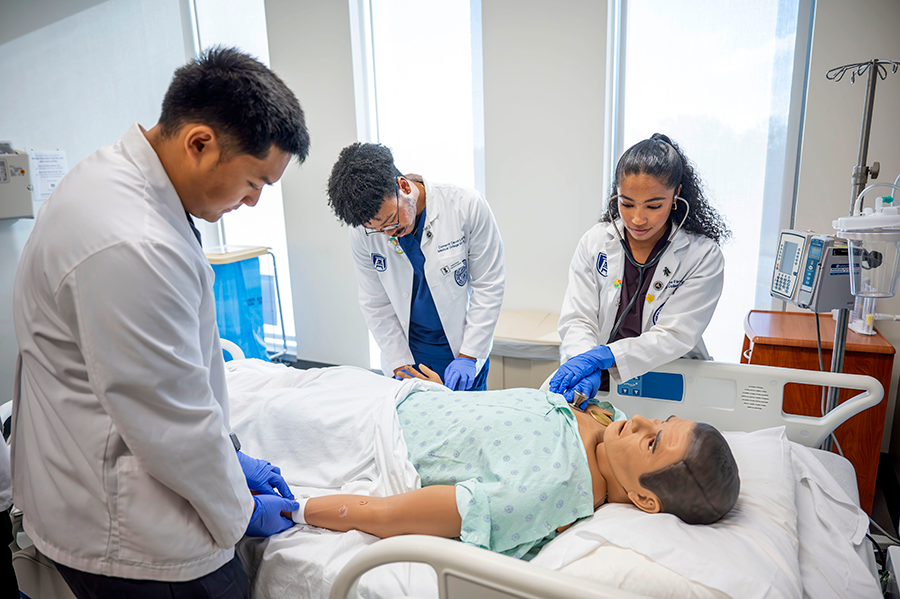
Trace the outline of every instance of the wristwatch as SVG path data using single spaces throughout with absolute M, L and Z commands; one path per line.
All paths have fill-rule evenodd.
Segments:
M 241 444 L 238 437 L 233 431 L 229 436 L 233 444 L 236 451 L 240 451 L 241 447 Z

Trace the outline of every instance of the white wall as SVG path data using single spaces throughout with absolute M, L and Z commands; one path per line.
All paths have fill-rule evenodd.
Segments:
M 65 149 L 69 165 L 73 165 L 100 147 L 115 143 L 135 120 L 149 127 L 157 122 L 163 96 L 174 70 L 187 60 L 181 0 L 111 0 L 102 3 L 82 2 L 96 5 L 55 22 L 57 0 L 38 0 L 17 4 L 16 16 L 31 26 L 31 32 L 0 45 L 3 68 L 4 107 L 0 115 L 0 139 L 12 140 L 19 149 Z M 33 226 L 33 220 L 0 220 L 0 404 L 12 398 L 13 371 L 17 347 L 12 320 L 12 293 L 15 271 L 22 248 Z M 34 23 L 45 23 L 39 29 Z
M 603 186 L 607 3 L 594 0 L 484 0 L 482 6 L 484 77 L 485 168 L 486 196 L 496 217 L 505 244 L 507 280 L 503 309 L 559 312 L 566 287 L 568 267 L 580 237 L 599 219 L 605 194 Z
M 297 358 L 330 363 L 369 367 L 368 332 L 358 304 L 356 279 L 349 248 L 348 229 L 340 225 L 327 204 L 326 184 L 333 164 L 342 148 L 356 141 L 357 132 L 348 2 L 344 0 L 266 0 L 266 10 L 271 66 L 296 94 L 304 110 L 311 140 L 310 156 L 301 167 L 289 166 L 282 180 L 297 341 Z
M 824 74 L 833 67 L 878 58 L 900 61 L 900 3 L 895 0 L 866 0 L 858 2 L 839 0 L 817 0 L 813 37 L 810 77 L 800 170 L 795 228 L 832 233 L 832 220 L 848 213 L 851 193 L 850 172 L 857 163 L 866 81 L 861 77 L 852 85 L 848 73 L 841 82 L 828 81 Z M 891 183 L 900 171 L 900 74 L 889 74 L 886 80 L 877 82 L 868 159 L 868 163 L 880 161 L 882 173 L 875 182 Z M 895 359 L 887 413 L 888 417 L 882 451 L 887 451 L 891 437 L 892 419 L 896 399 L 900 360 Z M 900 351 L 900 322 L 880 322 L 875 326 Z M 878 302 L 878 312 L 900 313 L 900 296 Z M 893 195 L 888 187 L 876 195 Z M 868 206 L 878 190 L 872 190 Z
M 595 0 L 567 0 L 550 4 L 539 0 L 487 0 L 482 4 L 484 60 L 486 194 L 503 235 L 507 259 L 507 288 L 504 308 L 558 312 L 565 290 L 568 265 L 580 235 L 599 217 L 602 192 L 599 188 L 603 161 L 606 22 L 606 4 Z M 358 307 L 356 282 L 349 251 L 346 228 L 339 226 L 327 205 L 326 181 L 341 148 L 357 139 L 348 2 L 321 0 L 266 0 L 266 10 L 272 66 L 298 96 L 307 116 L 312 142 L 309 160 L 298 170 L 288 170 L 283 180 L 299 357 L 322 362 L 368 365 L 367 329 Z

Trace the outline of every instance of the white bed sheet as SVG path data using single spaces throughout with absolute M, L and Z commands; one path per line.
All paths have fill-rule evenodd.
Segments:
M 228 382 L 232 405 L 232 427 L 239 435 L 248 455 L 267 458 L 280 467 L 295 493 L 318 495 L 339 492 L 384 495 L 418 488 L 420 480 L 406 457 L 407 452 L 394 407 L 409 391 L 431 385 L 421 381 L 398 382 L 352 367 L 302 371 L 255 360 L 229 362 Z M 802 514 L 797 523 L 800 545 L 798 578 L 802 572 L 804 597 L 869 596 L 877 587 L 866 569 L 864 551 L 853 545 L 864 531 L 857 508 L 808 450 L 793 450 L 797 504 Z M 245 563 L 250 567 L 254 598 L 297 597 L 326 598 L 335 576 L 352 556 L 379 539 L 360 532 L 340 533 L 304 526 L 297 526 L 269 539 L 246 539 L 238 546 Z M 365 574 L 358 587 L 362 596 L 375 598 L 408 595 L 426 598 L 436 596 L 435 574 L 429 567 L 417 564 L 391 564 Z M 634 566 L 644 559 L 640 554 L 616 547 L 599 536 L 593 546 L 584 546 L 549 565 L 600 582 L 611 582 L 623 574 L 605 569 L 609 577 L 597 579 L 614 554 Z M 639 570 L 648 596 L 668 597 L 689 595 L 671 595 L 675 577 L 697 597 L 723 597 L 725 591 L 684 579 L 682 573 L 661 567 Z M 752 594 L 742 595 L 729 586 L 732 596 L 797 597 L 799 593 L 771 594 L 757 586 Z M 559 547 L 564 538 L 571 538 L 592 519 L 573 528 L 547 547 Z M 658 578 L 654 593 L 652 577 Z
M 269 460 L 280 469 L 295 495 L 349 493 L 378 496 L 400 493 L 421 487 L 418 475 L 407 457 L 407 450 L 394 406 L 414 389 L 444 387 L 417 380 L 400 382 L 354 367 L 300 370 L 256 360 L 227 362 L 232 428 L 239 436 L 244 453 Z M 247 538 L 238 546 L 245 564 L 250 567 L 254 598 L 327 597 L 336 574 L 353 555 L 379 538 L 359 532 L 340 533 L 308 526 L 297 526 L 268 539 Z M 370 581 L 374 584 L 373 596 L 386 596 L 398 590 L 423 588 L 423 597 L 434 591 L 436 580 L 432 569 L 420 565 L 398 564 L 383 567 L 363 580 L 361 589 Z

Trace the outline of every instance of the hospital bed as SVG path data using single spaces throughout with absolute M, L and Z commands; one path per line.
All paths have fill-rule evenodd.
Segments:
M 681 359 L 597 396 L 609 401 L 628 414 L 663 419 L 672 415 L 712 424 L 724 431 L 757 431 L 783 426 L 787 440 L 813 450 L 809 454 L 822 464 L 848 498 L 858 506 L 855 472 L 849 462 L 836 454 L 816 449 L 842 422 L 881 401 L 884 392 L 879 382 L 871 377 Z M 592 584 L 564 571 L 578 572 L 578 560 L 559 572 L 445 539 L 412 535 L 378 541 L 357 554 L 340 573 L 331 589 L 330 599 L 356 598 L 361 577 L 375 568 L 395 562 L 417 562 L 433 568 L 436 586 L 435 597 L 476 599 L 585 598 L 675 597 L 688 596 L 685 588 L 667 594 L 660 588 L 648 595 Z M 782 413 L 784 389 L 789 382 L 854 389 L 863 391 L 820 419 Z M 881 596 L 875 583 L 877 573 L 869 542 L 861 540 L 854 552 L 861 567 L 852 573 L 861 579 L 833 592 L 830 596 Z M 820 580 L 800 580 L 801 596 L 828 596 L 829 586 Z M 823 569 L 834 566 L 825 561 L 817 566 L 807 562 L 803 575 L 819 579 Z M 847 540 L 827 535 L 806 535 L 809 543 L 819 540 L 840 543 Z M 754 595 L 755 588 L 746 596 L 791 596 L 782 589 L 768 588 L 763 595 Z M 595 558 L 582 560 L 581 569 L 602 568 L 602 561 Z M 606 542 L 602 547 L 608 555 L 629 551 Z M 648 568 L 639 559 L 621 560 L 627 567 Z M 821 548 L 804 547 L 807 560 Z M 660 576 L 659 585 L 671 584 L 672 576 Z M 553 558 L 543 565 L 558 565 L 562 560 Z M 580 523 L 565 534 L 576 536 Z M 630 584 L 634 588 L 648 588 L 648 584 Z M 563 535 L 544 550 L 563 540 Z M 541 388 L 548 389 L 549 377 Z M 812 504 L 797 504 L 798 509 Z M 596 527 L 588 534 L 598 534 Z M 648 570 L 647 578 L 656 574 Z
M 412 535 L 382 540 L 360 532 L 340 533 L 300 525 L 269 539 L 246 539 L 237 547 L 251 577 L 253 597 L 413 597 L 498 598 L 563 597 L 582 598 L 676 597 L 715 598 L 829 596 L 823 589 L 836 588 L 830 596 L 870 596 L 877 589 L 871 548 L 861 537 L 868 523 L 859 507 L 853 467 L 840 456 L 814 450 L 840 423 L 882 400 L 883 388 L 871 377 L 744 365 L 678 360 L 629 385 L 617 387 L 606 398 L 628 414 L 665 418 L 672 414 L 713 424 L 725 431 L 749 431 L 727 435 L 740 465 L 743 488 L 737 509 L 721 522 L 709 527 L 687 527 L 694 536 L 724 531 L 728 539 L 710 537 L 723 561 L 693 556 L 677 519 L 667 515 L 646 516 L 630 506 L 608 504 L 549 543 L 530 564 L 450 540 Z M 233 425 L 248 454 L 266 458 L 279 465 L 296 493 L 308 492 L 291 482 L 296 468 L 309 469 L 310 461 L 279 452 L 286 438 L 301 438 L 312 430 L 333 432 L 330 423 L 318 421 L 301 430 L 301 423 L 323 407 L 339 405 L 357 417 L 359 429 L 347 433 L 338 444 L 364 447 L 359 440 L 371 429 L 386 430 L 389 439 L 391 423 L 368 412 L 373 396 L 395 393 L 400 383 L 351 367 L 300 371 L 255 360 L 241 360 L 237 349 L 228 365 Z M 782 414 L 783 387 L 789 383 L 828 385 L 862 391 L 822 419 Z M 297 424 L 285 417 L 281 433 L 259 423 L 254 406 L 264 401 L 296 406 Z M 360 478 L 371 486 L 378 464 L 404 462 L 404 455 L 365 456 L 368 470 L 360 470 Z M 671 560 L 673 554 L 687 556 L 704 567 L 697 571 Z M 746 574 L 745 562 L 766 561 L 755 580 Z M 756 513 L 765 510 L 776 533 L 766 539 L 766 523 Z M 641 518 L 651 518 L 654 537 L 639 533 L 647 528 Z M 379 493 L 387 494 L 398 481 L 387 480 Z M 55 595 L 51 592 L 31 594 L 33 599 L 46 599 Z M 777 481 L 767 477 L 773 471 L 782 475 Z M 824 513 L 825 522 L 807 517 Z M 839 562 L 855 564 L 840 571 Z M 365 492 L 351 486 L 343 492 Z M 37 557 L 35 568 L 46 568 Z M 739 564 L 731 572 L 727 562 Z
M 715 525 L 689 527 L 670 515 L 646 515 L 631 506 L 606 505 L 547 544 L 530 564 L 449 540 L 411 536 L 383 540 L 355 531 L 340 533 L 300 525 L 265 541 L 245 539 L 239 549 L 253 581 L 253 597 L 454 597 L 695 597 L 862 597 L 878 595 L 872 549 L 863 537 L 868 527 L 867 515 L 859 509 L 854 470 L 844 458 L 814 450 L 840 423 L 882 400 L 883 390 L 875 378 L 755 366 L 679 360 L 638 381 L 616 388 L 606 397 L 627 413 L 665 418 L 673 414 L 718 425 L 725 433 L 741 469 L 742 495 L 735 510 Z M 293 461 L 289 453 L 302 453 L 301 445 L 286 452 L 283 446 L 316 429 L 330 436 L 336 427 L 327 420 L 298 429 L 315 411 L 337 404 L 360 425 L 335 444 L 342 445 L 374 428 L 391 426 L 373 417 L 369 405 L 383 393 L 394 393 L 399 383 L 362 372 L 358 381 L 351 367 L 296 372 L 291 381 L 267 382 L 285 375 L 247 360 L 229 363 L 229 386 L 233 402 L 233 425 L 250 453 L 277 461 L 296 494 L 305 492 L 291 481 L 295 469 L 307 468 L 319 458 Z M 790 383 L 832 386 L 862 391 L 822 419 L 782 414 L 783 387 Z M 278 422 L 258 423 L 252 407 L 254 402 L 271 402 L 272 387 L 297 384 L 297 421 L 279 411 Z M 294 400 L 287 396 L 279 398 L 279 410 L 289 410 Z M 286 433 L 272 437 L 272 427 L 287 426 Z M 323 492 L 369 492 L 358 487 Z M 359 478 L 369 485 L 374 469 Z M 382 487 L 373 494 L 393 493 Z

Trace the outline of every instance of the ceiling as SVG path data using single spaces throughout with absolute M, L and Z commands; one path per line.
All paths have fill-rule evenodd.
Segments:
M 0 0 L 0 45 L 61 20 L 106 1 L 107 0 Z

